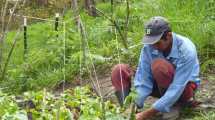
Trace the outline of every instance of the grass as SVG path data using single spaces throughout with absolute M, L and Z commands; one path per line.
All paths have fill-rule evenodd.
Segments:
M 71 19 L 72 14 L 69 10 L 61 21 L 71 21 L 66 24 L 66 36 L 64 36 L 64 30 L 62 24 L 60 24 L 59 32 L 54 32 L 54 23 L 46 21 L 36 23 L 28 26 L 28 53 L 26 62 L 23 59 L 23 33 L 20 35 L 11 59 L 9 63 L 8 69 L 5 80 L 1 80 L 0 86 L 4 92 L 15 94 L 30 90 L 37 91 L 44 88 L 53 89 L 63 81 L 65 76 L 66 82 L 72 82 L 79 77 L 80 67 L 80 57 L 83 53 L 80 48 L 81 44 L 81 37 L 77 30 L 77 28 L 74 24 L 74 20 Z M 214 62 L 211 62 L 215 55 L 214 49 L 215 35 L 215 22 L 212 18 L 214 12 L 209 9 L 207 2 L 200 0 L 191 0 L 187 1 L 183 0 L 130 0 L 130 9 L 131 15 L 129 20 L 128 39 L 128 45 L 133 46 L 140 43 L 144 33 L 144 24 L 151 16 L 164 16 L 170 21 L 173 31 L 188 37 L 196 44 L 202 65 L 202 70 L 204 70 Z M 136 66 L 142 46 L 138 46 L 131 49 L 125 50 L 120 40 L 119 34 L 115 30 L 111 22 L 102 16 L 98 17 L 93 17 L 89 16 L 83 11 L 81 11 L 81 17 L 87 34 L 88 48 L 86 63 L 91 71 L 93 70 L 92 61 L 95 65 L 96 71 L 102 73 L 102 70 L 106 71 L 110 71 L 110 67 L 119 62 L 128 63 L 134 66 Z M 114 12 L 112 15 L 110 8 L 110 3 L 103 2 L 97 4 L 97 8 L 109 16 L 113 16 L 122 31 L 125 29 L 123 26 L 125 22 L 126 4 L 125 2 L 119 2 L 114 4 Z M 215 113 L 211 110 L 207 112 L 201 111 L 193 111 L 191 115 L 187 115 L 186 113 L 190 113 L 189 110 L 185 110 L 184 117 L 188 119 L 192 118 L 197 120 L 205 119 L 209 120 L 213 118 Z M 13 41 L 16 31 L 10 31 L 7 36 L 4 53 L 4 61 L 6 57 Z M 86 67 L 81 69 L 83 72 L 85 78 L 89 78 L 90 73 Z M 66 53 L 65 58 L 66 63 L 64 66 L 64 49 Z M 64 39 L 66 43 L 66 48 L 64 48 Z M 207 51 L 213 51 L 210 53 Z

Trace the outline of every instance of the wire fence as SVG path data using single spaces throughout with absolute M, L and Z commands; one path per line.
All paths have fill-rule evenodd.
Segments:
M 66 77 L 65 73 L 67 72 L 65 65 L 66 65 L 66 40 L 70 38 L 66 38 L 66 31 L 70 26 L 66 25 L 68 21 L 63 21 L 59 20 L 58 22 L 59 28 L 56 29 L 56 19 L 46 19 L 35 17 L 18 15 L 11 12 L 13 19 L 12 21 L 19 23 L 22 27 L 23 22 L 19 22 L 25 18 L 29 21 L 39 24 L 44 25 L 42 23 L 46 22 L 45 29 L 46 33 L 37 26 L 32 25 L 27 27 L 27 41 L 33 41 L 28 43 L 28 58 L 30 58 L 33 65 L 37 66 L 37 59 L 41 57 L 38 57 L 43 54 L 44 55 L 41 59 L 46 59 L 50 58 L 49 53 L 55 53 L 59 46 L 63 47 L 62 48 L 59 54 L 51 59 L 50 60 L 50 63 L 44 63 L 47 64 L 53 63 L 51 61 L 54 61 L 60 65 L 62 69 L 63 74 L 60 74 L 63 82 L 62 88 L 64 92 Z M 111 85 L 106 85 L 110 83 L 110 79 L 105 79 L 103 82 L 97 72 L 101 70 L 95 66 L 99 62 L 95 62 L 94 60 L 103 61 L 102 64 L 107 64 L 111 63 L 111 65 L 116 64 L 123 62 L 123 57 L 122 53 L 123 51 L 120 47 L 120 43 L 116 42 L 117 36 L 116 30 L 111 26 L 101 26 L 94 28 L 90 28 L 91 32 L 90 33 L 93 39 L 97 37 L 97 47 L 104 43 L 102 43 L 102 39 L 105 39 L 101 36 L 104 34 L 98 35 L 99 32 L 110 33 L 110 39 L 116 41 L 111 48 L 107 48 L 113 50 L 113 54 L 104 57 L 100 55 L 101 51 L 97 53 L 96 49 L 92 48 L 90 40 L 87 47 L 88 51 L 89 59 L 89 63 L 87 66 L 88 73 L 90 73 L 88 77 L 95 88 L 98 92 L 100 97 L 104 97 L 104 95 L 108 95 L 113 92 L 113 88 L 111 88 Z M 209 60 L 213 59 L 215 54 L 215 50 L 209 46 L 213 45 L 212 41 L 208 40 L 204 47 L 198 47 L 201 44 L 197 44 L 197 49 L 199 54 L 198 54 L 200 59 L 200 63 L 211 69 L 207 71 L 202 75 L 206 77 L 214 73 L 213 67 L 209 66 L 214 66 L 213 62 L 210 62 Z M 23 63 L 20 61 L 16 61 L 15 57 L 16 58 L 22 57 L 24 53 L 23 49 L 14 51 L 13 61 L 9 65 L 10 68 L 16 68 L 18 64 Z M 181 26 L 182 29 L 188 24 L 192 24 L 194 20 L 177 20 L 171 19 L 170 22 L 179 24 L 175 27 Z M 139 51 L 142 46 L 141 39 L 139 42 L 134 44 L 130 45 L 128 51 L 134 49 Z M 76 64 L 80 64 L 80 75 L 82 76 L 84 72 L 82 71 L 84 66 L 81 60 Z M 48 79 L 48 76 L 44 75 L 44 71 L 32 71 L 37 72 L 36 74 L 45 76 L 44 77 L 39 79 Z M 140 21 L 144 19 L 144 17 L 134 17 L 131 19 L 137 19 Z M 53 66 L 46 66 L 45 70 L 53 71 L 55 69 L 48 69 Z M 30 31 L 36 31 L 42 34 L 38 35 Z M 202 64 L 206 61 L 209 61 L 207 64 Z M 47 31 L 58 31 L 53 33 Z M 138 61 L 137 56 L 134 60 Z M 81 81 L 85 78 L 80 77 Z M 24 44 L 23 43 L 21 47 L 24 48 Z M 41 43 L 44 43 L 43 46 L 41 46 Z M 10 74 L 14 71 L 9 71 Z M 109 43 L 107 41 L 104 45 Z M 106 87 L 102 84 L 105 83 Z M 20 40 L 25 38 L 19 38 Z M 48 38 L 51 41 L 47 41 Z M 108 75 L 110 75 L 110 69 Z M 31 74 L 35 76 L 35 73 Z M 208 31 L 213 31 L 212 29 Z M 24 74 L 24 78 L 26 77 Z M 141 23 L 143 22 L 138 22 Z M 89 32 L 88 35 L 89 37 Z
M 27 84 L 25 82 L 37 82 L 39 86 L 39 84 L 43 84 L 47 79 L 51 79 L 54 75 L 58 78 L 54 81 L 54 80 L 49 84 L 57 83 L 57 79 L 61 79 L 63 85 L 62 89 L 64 90 L 65 78 L 65 66 L 66 60 L 65 56 L 66 52 L 66 23 L 63 21 L 59 21 L 59 15 L 56 15 L 56 18 L 52 20 L 50 19 L 46 19 L 35 17 L 18 15 L 13 13 L 13 22 L 19 23 L 21 27 L 22 35 L 19 35 L 18 40 L 15 46 L 7 68 L 8 69 L 7 73 L 7 79 L 12 80 L 15 84 L 19 83 L 21 87 L 25 88 Z M 10 31 L 7 35 L 5 39 L 4 50 L 3 56 L 7 56 L 8 52 L 11 48 L 11 44 L 14 36 L 15 31 Z M 28 21 L 30 23 L 34 22 L 35 24 L 31 25 L 27 25 Z M 44 71 L 40 71 L 42 67 Z M 59 67 L 61 69 L 56 71 Z M 33 81 L 32 78 L 37 79 Z M 6 61 L 6 58 L 3 59 Z

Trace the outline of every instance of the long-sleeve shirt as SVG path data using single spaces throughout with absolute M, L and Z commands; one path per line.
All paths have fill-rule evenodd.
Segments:
M 161 112 L 169 112 L 172 105 L 179 99 L 183 92 L 186 86 L 189 81 L 197 82 L 198 79 L 199 81 L 199 63 L 195 46 L 188 38 L 182 36 L 172 32 L 173 38 L 172 47 L 170 53 L 167 57 L 164 57 L 163 53 L 153 48 L 152 45 L 144 45 L 144 46 L 141 51 L 139 62 L 136 74 L 135 73 L 134 83 L 138 96 L 136 103 L 139 107 L 143 107 L 145 99 L 151 94 L 153 86 L 153 78 L 151 68 L 151 64 L 154 59 L 159 58 L 163 58 L 170 62 L 171 63 L 176 67 L 174 76 L 173 81 L 168 88 L 163 96 L 154 103 L 152 107 L 157 110 Z

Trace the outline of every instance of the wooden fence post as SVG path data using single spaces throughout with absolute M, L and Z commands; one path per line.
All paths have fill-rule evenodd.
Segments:
M 58 31 L 59 21 L 59 13 L 56 13 L 55 18 L 55 31 L 57 32 Z M 58 37 L 58 32 L 56 36 Z
M 27 57 L 27 50 L 28 46 L 27 41 L 27 19 L 28 18 L 24 17 L 24 61 L 26 61 Z

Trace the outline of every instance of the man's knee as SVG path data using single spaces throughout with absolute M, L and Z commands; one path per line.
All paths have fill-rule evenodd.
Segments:
M 116 71 L 118 71 L 118 73 L 121 69 L 122 70 L 130 68 L 128 66 L 128 64 L 119 64 L 115 65 L 112 69 L 112 73 Z
M 152 73 L 156 73 L 163 72 L 164 68 L 165 70 L 167 66 L 169 66 L 170 63 L 166 60 L 162 58 L 158 58 L 154 60 L 153 59 L 151 66 Z
M 151 67 L 152 75 L 154 79 L 158 85 L 158 86 L 163 88 L 167 88 L 172 81 L 172 80 L 174 76 L 175 69 L 173 65 L 166 60 L 161 58 L 160 58 L 153 60 L 153 61 L 151 65 Z
M 128 64 L 119 64 L 115 65 L 112 69 L 111 75 L 111 79 L 114 80 L 126 79 L 130 77 L 131 76 L 131 72 L 132 72 Z
M 112 70 L 111 77 L 111 79 L 112 83 L 116 90 L 121 90 L 129 87 L 130 89 L 131 85 L 131 81 L 132 71 L 129 66 L 128 64 L 118 64 L 114 66 Z

